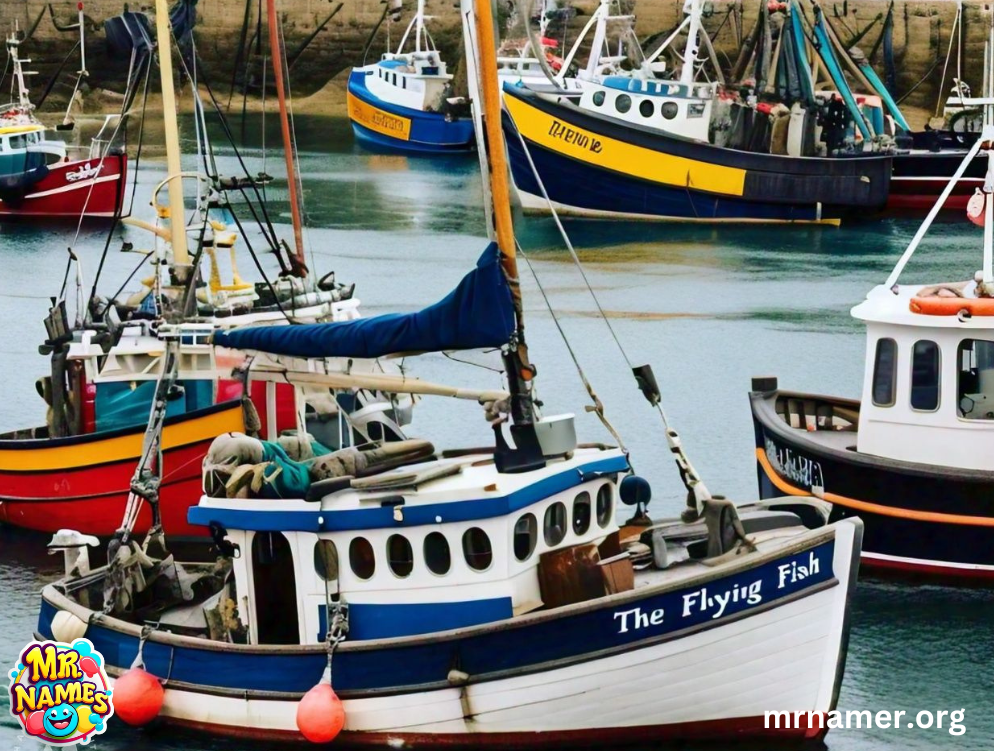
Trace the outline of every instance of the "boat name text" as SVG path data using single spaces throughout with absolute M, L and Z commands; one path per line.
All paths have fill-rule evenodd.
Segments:
M 765 442 L 767 458 L 777 473 L 806 489 L 824 489 L 824 482 L 822 469 L 819 462 L 797 454 L 790 448 L 776 445 L 771 439 L 767 438 Z
M 75 171 L 67 171 L 65 174 L 66 179 L 70 182 L 74 182 L 95 177 L 99 174 L 101 168 L 99 164 L 95 166 L 91 166 L 90 162 L 86 162 L 82 167 Z
M 755 606 L 763 602 L 763 591 L 764 577 L 747 584 L 736 584 L 719 590 L 711 590 L 706 586 L 681 594 L 677 622 L 684 620 L 716 619 L 725 615 L 731 605 Z M 768 580 L 776 591 L 793 588 L 805 580 L 822 573 L 822 563 L 815 551 L 810 551 L 806 557 L 794 558 L 786 562 L 777 564 L 772 577 Z M 664 624 L 666 617 L 666 608 L 634 608 L 613 612 L 613 619 L 618 629 L 617 633 L 622 634 Z M 740 606 L 731 609 L 740 610 Z
M 600 141 L 565 125 L 555 119 L 549 129 L 549 135 L 568 143 L 590 151 L 595 154 L 600 153 L 603 147 Z

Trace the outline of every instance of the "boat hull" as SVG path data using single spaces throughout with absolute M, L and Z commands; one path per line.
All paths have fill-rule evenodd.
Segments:
M 120 527 L 129 495 L 130 482 L 140 455 L 145 425 L 130 428 L 58 439 L 0 440 L 0 524 L 51 534 L 66 527 L 101 537 L 110 537 Z M 173 537 L 204 537 L 207 528 L 188 524 L 187 510 L 198 501 L 201 490 L 202 462 L 215 436 L 230 431 L 245 431 L 241 403 L 238 399 L 167 420 L 163 435 L 164 456 L 160 503 L 163 526 Z M 141 510 L 135 529 L 139 533 L 146 531 L 152 519 L 147 504 Z
M 699 222 L 836 222 L 851 212 L 864 214 L 885 205 L 891 170 L 890 157 L 802 159 L 726 149 L 611 122 L 608 118 L 590 115 L 573 105 L 555 104 L 519 87 L 505 86 L 506 111 L 503 120 L 511 169 L 519 198 L 525 210 L 549 212 L 541 186 L 561 212 L 580 216 Z M 543 186 L 536 180 L 528 156 L 530 155 Z
M 0 218 L 71 218 L 88 217 L 113 218 L 122 210 L 125 193 L 127 173 L 127 156 L 123 153 L 109 153 L 102 159 L 72 160 L 49 165 L 43 178 L 22 190 L 7 192 L 0 196 Z
M 890 192 L 887 204 L 888 210 L 909 211 L 927 211 L 931 209 L 957 170 L 966 154 L 966 150 L 935 152 L 918 152 L 895 155 Z M 943 205 L 945 210 L 965 210 L 970 198 L 978 188 L 982 188 L 986 174 L 986 165 L 980 160 L 974 160 L 967 168 L 963 178 L 955 184 L 951 193 Z
M 344 703 L 347 727 L 336 743 L 352 745 L 551 747 L 683 739 L 739 739 L 750 736 L 821 737 L 824 728 L 767 729 L 764 711 L 829 712 L 836 706 L 846 656 L 849 598 L 857 565 L 862 525 L 852 520 L 675 584 L 643 587 L 617 595 L 475 627 L 404 638 L 342 643 L 333 659 L 334 687 Z M 156 632 L 143 645 L 146 669 L 166 680 L 162 721 L 220 735 L 277 740 L 303 740 L 296 727 L 297 702 L 319 680 L 326 663 L 324 645 L 252 648 Z M 85 635 L 105 657 L 110 675 L 119 676 L 133 661 L 142 634 L 138 627 L 113 619 L 87 620 L 90 613 L 50 585 L 44 592 L 38 632 L 53 639 L 53 618 L 66 609 L 88 623 Z M 756 601 L 737 600 L 719 613 L 686 605 L 688 594 L 695 603 L 759 581 Z M 808 566 L 808 578 L 787 582 L 784 572 L 799 562 Z
M 754 392 L 750 397 L 755 433 L 755 448 L 760 497 L 765 500 L 813 493 L 832 504 L 831 521 L 858 516 L 865 524 L 862 567 L 875 575 L 917 579 L 970 586 L 994 586 L 994 472 L 961 470 L 890 460 L 820 445 L 801 430 L 790 428 L 772 408 L 776 394 Z M 798 394 L 797 400 L 826 398 Z M 852 432 L 852 445 L 856 444 L 856 434 Z
M 442 113 L 422 111 L 385 102 L 372 94 L 365 85 L 366 69 L 356 69 L 351 72 L 347 89 L 347 107 L 354 134 L 358 143 L 369 149 L 428 154 L 468 152 L 475 148 L 474 131 L 472 121 L 466 118 L 448 118 Z

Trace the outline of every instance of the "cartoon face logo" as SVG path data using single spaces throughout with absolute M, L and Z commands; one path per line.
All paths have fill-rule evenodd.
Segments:
M 108 720 L 113 714 L 112 696 L 102 657 L 88 640 L 84 638 L 74 640 L 71 644 L 56 642 L 33 642 L 24 648 L 10 675 L 9 693 L 11 714 L 19 721 L 27 734 L 50 746 L 71 746 L 88 743 L 90 739 L 106 730 Z
M 44 712 L 43 719 L 43 725 L 47 733 L 52 736 L 58 738 L 66 737 L 75 731 L 79 723 L 78 711 L 70 704 L 60 704 Z

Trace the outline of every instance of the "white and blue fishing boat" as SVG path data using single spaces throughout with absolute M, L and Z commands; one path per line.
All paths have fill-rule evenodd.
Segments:
M 215 334 L 215 345 L 267 354 L 283 364 L 285 381 L 342 389 L 385 388 L 384 379 L 299 366 L 329 356 L 368 357 L 397 352 L 500 348 L 508 386 L 505 392 L 447 388 L 408 377 L 393 390 L 473 399 L 493 429 L 494 445 L 440 450 L 423 440 L 350 447 L 302 464 L 291 461 L 270 445 L 233 433 L 218 437 L 204 466 L 204 494 L 189 520 L 212 529 L 217 560 L 209 564 L 176 564 L 157 534 L 141 548 L 125 536 L 107 566 L 91 571 L 78 546 L 68 550 L 66 578 L 44 588 L 38 630 L 42 638 L 65 640 L 86 636 L 103 655 L 114 682 L 115 717 L 141 724 L 157 716 L 165 722 L 219 735 L 399 747 L 561 747 L 697 738 L 820 737 L 827 731 L 821 714 L 835 709 L 846 656 L 849 605 L 862 531 L 857 519 L 805 530 L 798 515 L 711 498 L 670 428 L 665 437 L 689 493 L 684 518 L 650 522 L 645 510 L 651 494 L 622 447 L 577 443 L 572 415 L 541 416 L 525 340 L 499 110 L 500 100 L 490 0 L 463 0 L 468 59 L 477 58 L 484 117 L 477 121 L 491 240 L 475 267 L 446 298 L 420 312 L 326 325 L 250 328 Z M 767 729 L 764 714 L 772 708 L 800 713 L 797 725 Z M 648 365 L 635 369 L 644 394 L 656 406 L 660 397 Z M 803 516 L 824 518 L 825 503 L 810 498 Z M 65 533 L 52 546 L 68 548 L 75 536 Z
M 347 90 L 348 112 L 357 141 L 364 146 L 374 149 L 421 153 L 443 153 L 471 151 L 474 147 L 473 123 L 466 106 L 453 92 L 452 77 L 427 31 L 424 0 L 418 0 L 417 11 L 407 28 L 395 52 L 386 52 L 377 63 L 353 69 L 350 74 Z

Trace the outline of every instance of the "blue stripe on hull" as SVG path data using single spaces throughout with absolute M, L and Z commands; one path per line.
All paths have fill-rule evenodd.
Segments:
M 411 643 L 387 644 L 369 649 L 340 648 L 334 659 L 335 687 L 340 693 L 358 695 L 368 691 L 410 690 L 414 686 L 443 685 L 453 665 L 472 676 L 486 677 L 502 671 L 533 671 L 552 661 L 589 661 L 605 654 L 639 649 L 646 642 L 694 627 L 706 627 L 761 607 L 776 606 L 777 602 L 833 580 L 834 538 L 807 549 L 700 585 L 630 597 L 559 615 L 554 612 L 502 626 L 497 624 L 456 637 L 415 640 Z M 252 691 L 306 692 L 318 681 L 327 661 L 320 645 L 307 651 L 254 652 L 179 646 L 148 640 L 143 653 L 147 669 L 156 676 L 197 685 Z M 138 637 L 117 632 L 94 619 L 85 633 L 110 666 L 127 670 L 137 653 Z M 57 610 L 43 600 L 37 629 L 45 638 L 52 638 L 51 623 Z
M 395 115 L 412 120 L 409 139 L 403 140 L 373 131 L 352 120 L 353 131 L 358 142 L 364 146 L 411 153 L 445 153 L 471 151 L 475 146 L 473 121 L 468 118 L 447 119 L 443 114 L 418 110 L 396 105 L 378 98 L 369 91 L 365 84 L 366 73 L 360 70 L 353 70 L 349 77 L 348 90 L 352 95 L 369 105 Z
M 511 618 L 513 614 L 512 602 L 509 597 L 446 603 L 370 604 L 353 603 L 349 605 L 350 638 L 357 641 L 417 635 L 484 624 Z M 319 634 L 315 635 L 318 641 L 324 640 L 327 630 L 327 607 L 322 605 L 319 609 Z
M 533 143 L 528 143 L 529 152 L 551 200 L 561 204 L 597 212 L 646 215 L 663 219 L 696 220 L 812 221 L 819 218 L 816 207 L 768 203 L 714 195 L 687 188 L 676 188 L 652 183 L 565 157 Z M 519 189 L 536 196 L 543 196 L 516 134 L 504 119 L 509 159 L 515 184 Z

